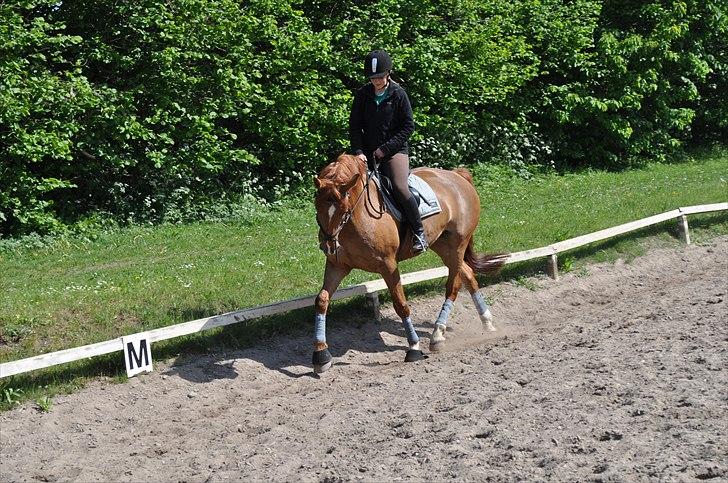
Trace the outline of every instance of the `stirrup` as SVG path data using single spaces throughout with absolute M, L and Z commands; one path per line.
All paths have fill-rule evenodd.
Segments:
M 416 253 L 423 253 L 427 250 L 429 246 L 427 242 L 426 238 L 423 232 L 419 234 L 413 232 L 413 251 Z

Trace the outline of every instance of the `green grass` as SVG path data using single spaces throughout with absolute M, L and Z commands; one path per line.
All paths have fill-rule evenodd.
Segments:
M 317 246 L 317 227 L 310 201 L 261 214 L 252 223 L 202 223 L 177 226 L 139 227 L 101 234 L 93 241 L 60 240 L 42 248 L 19 248 L 0 252 L 0 362 L 111 339 L 119 336 L 207 316 L 317 292 L 322 280 L 324 258 Z M 513 177 L 496 168 L 473 168 L 483 210 L 475 244 L 479 251 L 518 251 L 537 247 L 684 206 L 727 201 L 728 197 L 728 152 L 718 150 L 692 162 L 650 165 L 642 169 L 623 172 L 588 171 L 564 175 L 544 175 L 528 180 Z M 85 378 L 101 374 L 117 378 L 121 359 L 113 354 L 99 363 L 78 363 L 0 382 L 0 397 L 4 389 L 25 387 L 24 397 L 41 397 L 32 389 L 48 385 L 56 392 L 71 390 Z M 639 235 L 620 237 L 568 253 L 569 270 L 578 270 L 584 255 L 596 260 L 611 260 L 620 254 L 639 255 Z M 309 327 L 311 316 L 303 310 L 292 317 L 260 323 L 258 330 L 233 337 L 230 347 L 245 346 L 281 327 Z M 226 344 L 231 331 L 224 331 L 225 336 L 202 334 L 154 348 L 156 355 L 172 356 L 186 350 L 206 350 L 214 344 Z M 691 234 L 694 239 L 728 233 L 726 214 L 690 216 Z M 406 272 L 440 265 L 439 259 L 431 252 L 402 264 L 401 271 Z M 642 231 L 665 243 L 674 243 L 675 222 Z M 503 276 L 514 278 L 543 268 L 542 260 L 508 267 Z M 344 286 L 379 277 L 356 270 L 344 281 Z M 441 281 L 406 288 L 411 295 L 441 288 Z

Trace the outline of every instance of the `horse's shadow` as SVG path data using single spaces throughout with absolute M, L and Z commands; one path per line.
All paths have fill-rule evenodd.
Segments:
M 203 348 L 207 354 L 201 357 L 198 350 L 196 354 L 189 354 L 187 350 L 177 347 L 172 351 L 188 353 L 183 356 L 178 356 L 172 366 L 164 374 L 178 376 L 191 382 L 206 383 L 224 379 L 235 379 L 241 375 L 235 363 L 244 359 L 257 362 L 267 368 L 291 378 L 320 378 L 311 370 L 313 345 L 313 309 L 309 308 L 226 327 L 210 336 L 198 335 L 195 344 L 199 348 Z M 365 353 L 400 352 L 403 360 L 407 349 L 406 335 L 401 320 L 383 316 L 382 321 L 375 321 L 371 308 L 358 301 L 348 301 L 331 308 L 327 318 L 327 341 L 336 366 L 352 364 L 341 360 L 350 351 Z M 385 342 L 383 334 L 395 336 L 397 342 Z M 417 333 L 422 337 L 428 337 L 427 329 L 420 328 Z M 362 365 L 373 366 L 388 364 L 380 362 L 369 362 Z

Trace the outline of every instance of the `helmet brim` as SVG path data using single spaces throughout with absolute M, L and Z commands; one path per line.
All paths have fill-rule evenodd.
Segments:
M 371 79 L 376 78 L 380 78 L 384 77 L 390 73 L 388 72 L 382 72 L 384 73 L 380 73 L 369 75 L 368 78 Z

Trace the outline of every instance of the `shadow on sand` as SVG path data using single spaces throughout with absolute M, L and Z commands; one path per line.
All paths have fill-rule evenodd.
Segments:
M 224 327 L 207 336 L 208 340 L 197 342 L 206 345 L 206 355 L 185 352 L 177 357 L 172 367 L 163 374 L 176 375 L 186 380 L 197 383 L 206 383 L 222 379 L 236 379 L 239 375 L 234 365 L 237 360 L 246 359 L 251 360 L 291 378 L 320 378 L 311 370 L 311 359 L 313 347 L 313 308 L 306 308 L 279 315 L 250 321 L 243 324 Z M 336 367 L 350 364 L 339 359 L 348 352 L 374 353 L 400 351 L 403 361 L 407 350 L 406 337 L 401 320 L 385 317 L 379 322 L 374 321 L 372 309 L 364 303 L 364 298 L 355 298 L 350 300 L 333 302 L 327 318 L 327 341 Z M 389 333 L 402 341 L 395 345 L 385 343 L 381 333 Z M 419 330 L 420 337 L 429 337 L 425 331 Z M 368 363 L 368 367 L 387 363 Z M 195 308 L 188 309 L 199 314 Z

